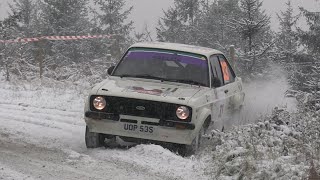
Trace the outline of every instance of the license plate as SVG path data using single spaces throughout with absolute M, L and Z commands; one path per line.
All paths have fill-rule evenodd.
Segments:
M 133 124 L 125 123 L 123 127 L 125 131 L 136 132 L 140 133 L 144 133 L 153 134 L 154 132 L 154 127 L 152 126 L 145 125 L 141 125 Z

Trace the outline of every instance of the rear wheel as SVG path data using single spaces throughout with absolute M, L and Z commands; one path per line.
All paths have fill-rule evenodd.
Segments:
M 87 125 L 86 127 L 85 135 L 85 139 L 86 147 L 89 148 L 96 148 L 104 146 L 104 142 L 105 138 L 103 134 L 91 132 L 90 131 Z

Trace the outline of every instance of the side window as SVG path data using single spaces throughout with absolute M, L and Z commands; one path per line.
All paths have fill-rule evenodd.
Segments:
M 231 83 L 235 81 L 235 74 L 232 69 L 226 58 L 222 55 L 219 55 L 219 60 L 221 67 L 222 70 L 224 83 L 227 84 Z
M 217 78 L 220 82 L 220 85 L 212 85 L 215 87 L 219 87 L 223 85 L 224 81 L 223 82 L 223 77 L 220 64 L 219 61 L 218 56 L 214 55 L 210 57 L 210 64 L 213 77 L 210 78 L 214 79 L 214 77 L 217 81 Z M 215 84 L 214 82 L 211 83 Z

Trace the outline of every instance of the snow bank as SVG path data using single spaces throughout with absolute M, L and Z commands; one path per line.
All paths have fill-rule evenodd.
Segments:
M 271 179 L 283 180 L 292 179 L 304 179 L 308 177 L 311 163 L 314 163 L 316 169 L 320 170 L 319 135 L 320 121 L 309 117 L 303 117 L 299 114 L 291 114 L 281 109 L 275 109 L 273 114 L 265 119 L 265 121 L 256 124 L 252 124 L 236 128 L 230 132 L 224 133 L 213 131 L 211 140 L 212 145 L 207 148 L 202 158 L 207 164 L 206 173 L 210 174 L 213 179 L 258 179 L 256 180 Z

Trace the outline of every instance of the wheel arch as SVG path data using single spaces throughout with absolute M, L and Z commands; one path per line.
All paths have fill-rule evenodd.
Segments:
M 199 134 L 198 133 L 203 126 L 206 125 L 210 125 L 211 121 L 212 121 L 211 114 L 211 110 L 208 108 L 203 108 L 198 110 L 196 123 L 197 125 L 196 124 L 195 134 Z

